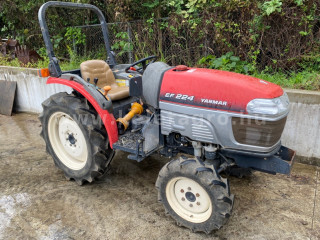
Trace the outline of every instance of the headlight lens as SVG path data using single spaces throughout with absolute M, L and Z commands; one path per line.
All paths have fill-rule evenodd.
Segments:
M 289 99 L 286 93 L 283 94 L 283 95 L 277 98 L 269 99 L 255 99 L 251 101 L 247 104 L 247 112 L 250 114 L 256 114 L 275 115 L 279 115 L 282 113 L 287 111 L 289 107 Z

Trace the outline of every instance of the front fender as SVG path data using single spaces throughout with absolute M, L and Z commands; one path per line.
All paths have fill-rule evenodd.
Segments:
M 86 88 L 81 84 L 77 82 L 70 80 L 63 79 L 54 77 L 49 77 L 46 83 L 49 84 L 60 84 L 68 86 L 72 88 L 78 92 L 83 96 L 90 102 L 97 112 L 102 120 L 106 129 L 108 136 L 111 149 L 113 144 L 114 143 L 118 141 L 118 131 L 116 121 L 112 113 L 100 106 L 101 105 L 105 106 L 104 105 L 104 104 L 99 103 L 95 97 L 90 94 Z

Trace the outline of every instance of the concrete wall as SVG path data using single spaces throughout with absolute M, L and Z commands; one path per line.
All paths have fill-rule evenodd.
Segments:
M 53 94 L 58 92 L 62 92 L 66 91 L 71 92 L 71 88 L 61 85 L 56 84 L 52 84 L 46 85 L 46 78 L 41 78 L 37 76 L 37 69 L 0 66 L 0 80 L 13 81 L 17 81 L 17 89 L 16 93 L 14 109 L 17 111 L 40 113 L 42 109 L 41 103 Z
M 312 164 L 320 166 L 320 92 L 300 90 L 285 89 L 288 94 L 291 104 L 291 110 L 288 117 L 284 132 L 282 136 L 282 141 L 283 145 L 287 146 L 293 149 L 297 152 L 297 160 L 301 162 Z
M 298 156 L 297 160 L 302 162 L 314 164 L 320 166 L 320 92 L 316 92 L 299 90 L 294 90 L 286 89 L 291 102 L 291 109 L 282 138 L 282 144 L 297 151 Z M 58 92 L 71 91 L 71 88 L 56 84 L 46 85 L 46 78 L 39 78 L 37 75 L 36 69 L 32 69 L 0 66 L 0 80 L 17 81 L 17 92 L 16 97 L 15 110 L 39 113 L 42 111 L 41 103 L 51 95 Z

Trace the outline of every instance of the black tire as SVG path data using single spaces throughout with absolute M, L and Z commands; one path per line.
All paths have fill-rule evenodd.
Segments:
M 200 160 L 181 157 L 171 161 L 162 168 L 159 174 L 156 184 L 158 191 L 158 201 L 163 203 L 166 212 L 174 218 L 178 225 L 186 227 L 190 229 L 194 232 L 204 232 L 208 234 L 212 231 L 221 228 L 226 223 L 230 216 L 232 211 L 234 196 L 230 194 L 229 185 L 227 179 L 222 179 L 212 166 L 205 166 Z M 192 220 L 188 220 L 197 215 L 193 215 L 187 216 L 175 211 L 172 202 L 173 197 L 166 196 L 170 194 L 170 186 L 172 181 L 176 179 L 183 179 L 183 181 L 191 179 L 199 185 L 207 194 L 211 202 L 212 211 L 207 212 L 207 219 L 204 218 L 202 222 L 195 222 Z M 197 206 L 200 198 L 200 194 L 194 194 L 191 200 L 195 203 L 189 202 L 188 193 L 190 197 L 190 193 L 181 189 L 177 194 L 185 194 L 185 196 L 180 199 L 188 204 L 190 203 L 190 207 L 194 207 L 196 202 Z M 175 182 L 174 184 L 176 188 L 178 182 Z M 193 191 L 189 187 L 188 190 Z M 179 202 L 179 200 L 175 200 L 174 201 Z M 200 200 L 199 201 L 199 207 L 200 205 Z
M 42 126 L 41 136 L 42 136 L 46 144 L 46 150 L 52 157 L 56 166 L 63 171 L 68 180 L 73 179 L 80 185 L 87 181 L 87 182 L 91 182 L 96 178 L 103 175 L 107 170 L 114 154 L 113 150 L 109 146 L 108 136 L 104 126 L 99 116 L 93 108 L 87 101 L 85 98 L 76 96 L 75 94 L 59 93 L 52 96 L 42 103 L 43 111 L 39 116 Z M 57 155 L 60 155 L 55 152 L 49 137 L 48 125 L 50 117 L 56 114 L 65 114 L 63 117 L 67 116 L 77 124 L 81 131 L 85 144 L 87 153 L 84 162 L 84 166 L 76 170 L 69 167 L 64 163 L 65 159 L 61 160 Z

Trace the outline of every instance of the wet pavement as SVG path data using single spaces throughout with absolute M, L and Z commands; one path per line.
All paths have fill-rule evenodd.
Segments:
M 223 228 L 208 235 L 201 233 L 193 233 L 187 229 L 177 226 L 171 218 L 165 215 L 162 205 L 157 202 L 157 192 L 154 186 L 160 168 L 166 163 L 167 159 L 159 156 L 151 157 L 139 163 L 127 159 L 126 154 L 118 152 L 113 162 L 111 171 L 96 183 L 79 186 L 74 182 L 66 180 L 62 172 L 55 167 L 51 158 L 45 151 L 45 144 L 39 135 L 41 128 L 36 115 L 22 113 L 9 117 L 0 115 L 0 239 L 320 239 L 320 168 L 302 164 L 295 164 L 291 176 L 279 175 L 272 175 L 256 172 L 250 177 L 244 179 L 230 178 L 231 191 L 235 194 L 235 201 L 233 213 L 229 221 Z

